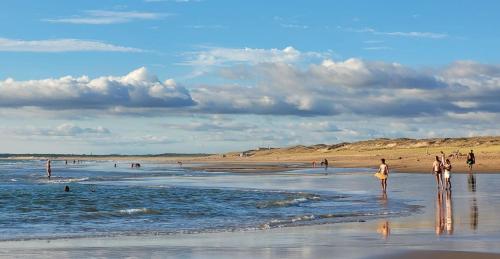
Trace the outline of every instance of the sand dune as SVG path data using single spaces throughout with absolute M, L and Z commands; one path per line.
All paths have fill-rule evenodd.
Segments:
M 206 161 L 219 162 L 300 162 L 307 166 L 311 165 L 312 161 L 318 162 L 324 159 L 329 159 L 330 166 L 343 167 L 376 167 L 381 158 L 385 158 L 390 166 L 394 169 L 407 172 L 430 172 L 435 155 L 442 151 L 450 158 L 454 167 L 454 172 L 468 172 L 465 160 L 468 152 L 473 149 L 476 156 L 477 163 L 474 167 L 474 172 L 500 172 L 500 137 L 472 137 L 470 138 L 449 138 L 415 139 L 402 138 L 398 139 L 378 139 L 348 143 L 342 143 L 330 145 L 326 144 L 319 144 L 308 146 L 301 145 L 281 148 L 263 148 L 238 152 L 233 152 L 222 155 L 208 157 L 201 159 Z

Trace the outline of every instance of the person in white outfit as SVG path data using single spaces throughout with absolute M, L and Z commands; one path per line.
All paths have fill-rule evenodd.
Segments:
M 445 188 L 446 190 L 451 189 L 451 171 L 452 167 L 451 163 L 449 159 L 446 159 L 443 167 L 444 169 Z

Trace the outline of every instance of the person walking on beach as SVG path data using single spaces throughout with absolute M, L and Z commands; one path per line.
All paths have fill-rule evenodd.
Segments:
M 46 171 L 48 179 L 49 181 L 51 177 L 51 161 L 49 158 L 46 163 Z
M 378 178 L 381 180 L 381 184 L 383 192 L 385 193 L 387 189 L 387 179 L 389 174 L 389 170 L 388 166 L 385 162 L 385 160 L 383 157 L 381 160 L 381 165 L 380 163 L 379 169 L 377 173 L 382 175 L 382 176 Z
M 472 168 L 475 163 L 475 156 L 472 149 L 471 151 L 470 149 L 470 153 L 468 153 L 467 158 L 467 164 L 469 167 L 469 171 L 472 171 Z
M 433 174 L 435 174 L 438 188 L 440 188 L 442 185 L 442 176 L 441 163 L 438 156 L 436 156 L 432 166 Z
M 324 162 L 324 163 L 325 171 L 329 170 L 328 169 L 328 161 L 325 157 Z
M 444 164 L 444 170 L 445 188 L 447 190 L 451 190 L 451 171 L 452 167 L 451 163 L 449 159 L 446 159 L 446 160 Z

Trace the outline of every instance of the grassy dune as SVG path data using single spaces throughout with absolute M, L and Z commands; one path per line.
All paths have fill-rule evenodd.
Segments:
M 233 152 L 226 154 L 224 159 L 219 156 L 212 156 L 210 160 L 252 162 L 269 162 L 273 161 L 310 163 L 314 161 L 318 162 L 326 158 L 332 166 L 345 167 L 376 167 L 381 158 L 385 158 L 392 169 L 408 172 L 430 172 L 435 155 L 442 151 L 449 157 L 454 167 L 454 172 L 468 172 L 465 162 L 467 153 L 473 148 L 477 163 L 474 170 L 478 172 L 500 172 L 500 137 L 472 137 L 470 138 L 445 138 L 423 139 L 378 139 L 349 143 L 343 143 L 331 145 L 321 144 L 309 146 L 297 146 L 282 148 L 255 150 L 250 150 L 243 152 Z M 245 153 L 243 157 L 239 157 L 241 153 Z

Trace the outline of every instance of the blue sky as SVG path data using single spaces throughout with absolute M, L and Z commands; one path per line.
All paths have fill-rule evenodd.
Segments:
M 420 1 L 411 3 L 400 1 L 245 1 L 185 0 L 83 1 L 5 1 L 0 2 L 0 137 L 3 143 L 0 152 L 134 153 L 191 152 L 220 152 L 253 148 L 257 146 L 283 146 L 299 144 L 332 143 L 380 137 L 424 137 L 497 135 L 500 109 L 496 97 L 500 95 L 499 33 L 500 18 L 496 13 L 500 6 L 497 1 Z

